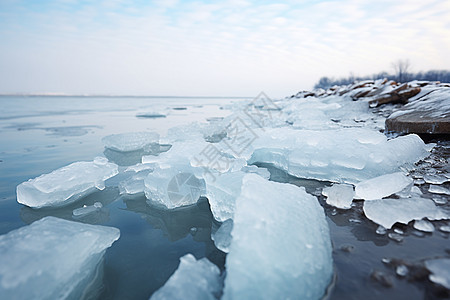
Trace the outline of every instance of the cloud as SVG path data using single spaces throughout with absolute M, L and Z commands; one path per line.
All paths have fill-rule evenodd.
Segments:
M 391 61 L 401 58 L 409 58 L 415 70 L 437 68 L 450 68 L 448 53 L 450 49 L 449 29 L 450 9 L 448 3 L 436 1 L 425 3 L 421 1 L 290 1 L 284 2 L 231 0 L 204 3 L 199 1 L 137 1 L 131 6 L 128 1 L 81 2 L 49 1 L 38 9 L 28 7 L 26 1 L 10 1 L 0 9 L 0 38 L 4 41 L 0 46 L 0 92 L 49 91 L 82 93 L 224 95 L 253 95 L 262 90 L 280 97 L 311 86 L 322 76 L 345 76 L 352 72 L 363 75 L 389 69 Z

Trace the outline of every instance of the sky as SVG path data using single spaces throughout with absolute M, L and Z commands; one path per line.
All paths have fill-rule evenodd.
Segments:
M 310 90 L 322 76 L 335 77 L 362 76 L 384 71 L 393 72 L 392 62 L 401 59 L 408 59 L 414 72 L 436 69 L 450 70 L 450 1 L 402 0 L 395 1 L 379 0 L 272 1 L 232 0 L 225 1 L 129 0 L 82 1 L 68 0 L 0 0 L 0 93 L 54 93 L 77 94 L 202 96 L 255 96 L 262 91 L 273 97 L 289 96 L 300 90 Z

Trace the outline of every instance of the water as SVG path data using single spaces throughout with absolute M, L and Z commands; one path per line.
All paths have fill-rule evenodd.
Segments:
M 120 197 L 117 186 L 122 179 L 121 174 L 107 182 L 107 188 L 90 195 L 80 201 L 65 208 L 34 210 L 16 203 L 15 187 L 22 182 L 79 160 L 91 160 L 96 156 L 112 156 L 102 148 L 101 138 L 110 134 L 137 131 L 155 131 L 163 135 L 171 127 L 216 117 L 224 117 L 230 113 L 225 105 L 244 99 L 213 98 L 95 97 L 0 97 L 0 226 L 0 235 L 49 215 L 82 222 L 118 227 L 121 231 L 121 238 L 106 252 L 104 286 L 101 299 L 148 299 L 151 294 L 164 284 L 177 267 L 181 256 L 191 252 L 196 258 L 206 257 L 223 270 L 226 255 L 215 247 L 210 237 L 212 228 L 217 228 L 218 224 L 213 219 L 207 202 L 204 198 L 195 206 L 168 211 L 148 207 L 144 196 Z M 402 243 L 387 237 L 393 230 L 381 235 L 376 233 L 378 226 L 365 218 L 362 211 L 362 202 L 356 202 L 350 211 L 337 210 L 325 204 L 321 189 L 331 183 L 296 178 L 265 164 L 271 172 L 271 180 L 304 186 L 309 193 L 319 196 L 319 201 L 325 209 L 333 243 L 333 256 L 335 267 L 335 280 L 329 291 L 328 299 L 430 298 L 448 297 L 448 293 L 431 284 L 421 266 L 424 259 L 436 257 L 446 257 L 450 256 L 449 234 L 436 229 L 434 233 L 421 233 L 409 226 L 395 226 L 398 232 L 402 231 Z M 446 143 L 436 154 L 433 162 L 423 162 L 425 171 L 435 168 L 441 160 L 441 168 L 448 168 L 449 147 Z M 96 213 L 79 217 L 72 217 L 72 210 L 99 202 L 104 206 Z M 397 268 L 406 265 L 409 271 L 404 277 L 396 274 Z M 447 226 L 448 221 L 433 222 L 436 228 Z M 429 184 L 424 184 L 419 187 L 427 194 Z M 167 117 L 150 117 L 158 113 L 164 113 Z M 128 164 L 135 163 L 139 158 L 131 157 Z

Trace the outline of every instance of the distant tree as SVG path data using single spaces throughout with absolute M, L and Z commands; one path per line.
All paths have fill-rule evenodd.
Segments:
M 409 60 L 405 59 L 407 60 L 399 60 L 395 62 L 392 63 L 392 66 L 394 70 L 396 77 L 396 78 L 399 82 L 403 82 L 408 80 L 408 72 L 410 68 L 410 64 Z
M 321 77 L 319 81 L 314 87 L 315 88 L 321 88 L 326 89 L 332 86 L 333 85 L 333 81 L 330 78 L 326 77 Z

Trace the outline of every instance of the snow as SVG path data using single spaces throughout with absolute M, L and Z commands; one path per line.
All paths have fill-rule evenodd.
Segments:
M 367 200 L 381 199 L 382 198 L 393 194 L 401 191 L 413 184 L 413 180 L 405 175 L 401 172 L 397 172 L 395 173 L 387 174 L 370 179 L 356 184 L 355 191 L 355 198 Z
M 102 141 L 105 147 L 116 151 L 123 152 L 127 152 L 141 150 L 147 151 L 151 150 L 151 147 L 158 145 L 159 141 L 159 134 L 152 132 L 133 132 L 131 133 L 127 133 L 115 134 L 104 137 Z
M 244 177 L 241 193 L 236 202 L 236 209 L 232 234 L 233 239 L 226 260 L 226 275 L 223 299 L 321 299 L 332 278 L 333 266 L 331 254 L 332 250 L 329 230 L 323 209 L 315 197 L 306 193 L 304 189 L 292 185 L 273 182 L 268 181 L 254 174 L 249 174 Z
M 207 300 L 212 300 L 217 299 L 222 289 L 222 282 L 219 268 L 205 258 L 197 260 L 195 258 L 192 254 L 187 254 L 180 258 L 180 263 L 177 270 L 175 272 L 164 285 L 152 295 L 151 300 L 161 300 L 165 299 L 182 300 L 186 299 Z
M 332 206 L 342 209 L 350 209 L 353 201 L 354 193 L 353 186 L 345 184 L 334 184 L 333 186 L 324 188 L 322 194 L 327 197 L 326 203 Z
M 448 258 L 437 258 L 439 259 L 434 259 L 425 261 L 425 265 L 426 267 L 431 273 L 429 276 L 430 281 L 443 286 L 447 289 L 450 290 L 450 259 Z
M 413 227 L 418 230 L 425 232 L 432 232 L 435 230 L 434 226 L 430 221 L 423 219 L 422 220 L 418 220 L 414 221 L 414 223 Z
M 405 224 L 413 220 L 420 220 L 423 218 L 427 218 L 430 220 L 436 220 L 449 219 L 450 216 L 434 204 L 433 200 L 417 197 L 410 198 L 390 199 L 381 199 L 364 202 L 363 210 L 367 218 L 380 225 L 388 229 L 389 229 L 397 222 Z
M 98 157 L 92 162 L 76 162 L 56 170 L 48 174 L 44 174 L 36 178 L 24 182 L 17 186 L 17 201 L 32 208 L 53 207 L 64 206 L 74 202 L 92 192 L 96 190 L 103 190 L 105 187 L 105 181 L 110 178 L 118 174 L 118 165 L 110 163 L 104 158 Z
M 101 278 L 102 270 L 101 262 L 105 252 L 120 236 L 119 230 L 115 228 L 95 225 L 91 225 L 50 217 L 46 217 L 27 226 L 12 231 L 7 234 L 0 236 L 0 283 L 0 299 L 79 299 L 87 295 L 94 296 L 98 286 L 95 285 L 96 279 Z

